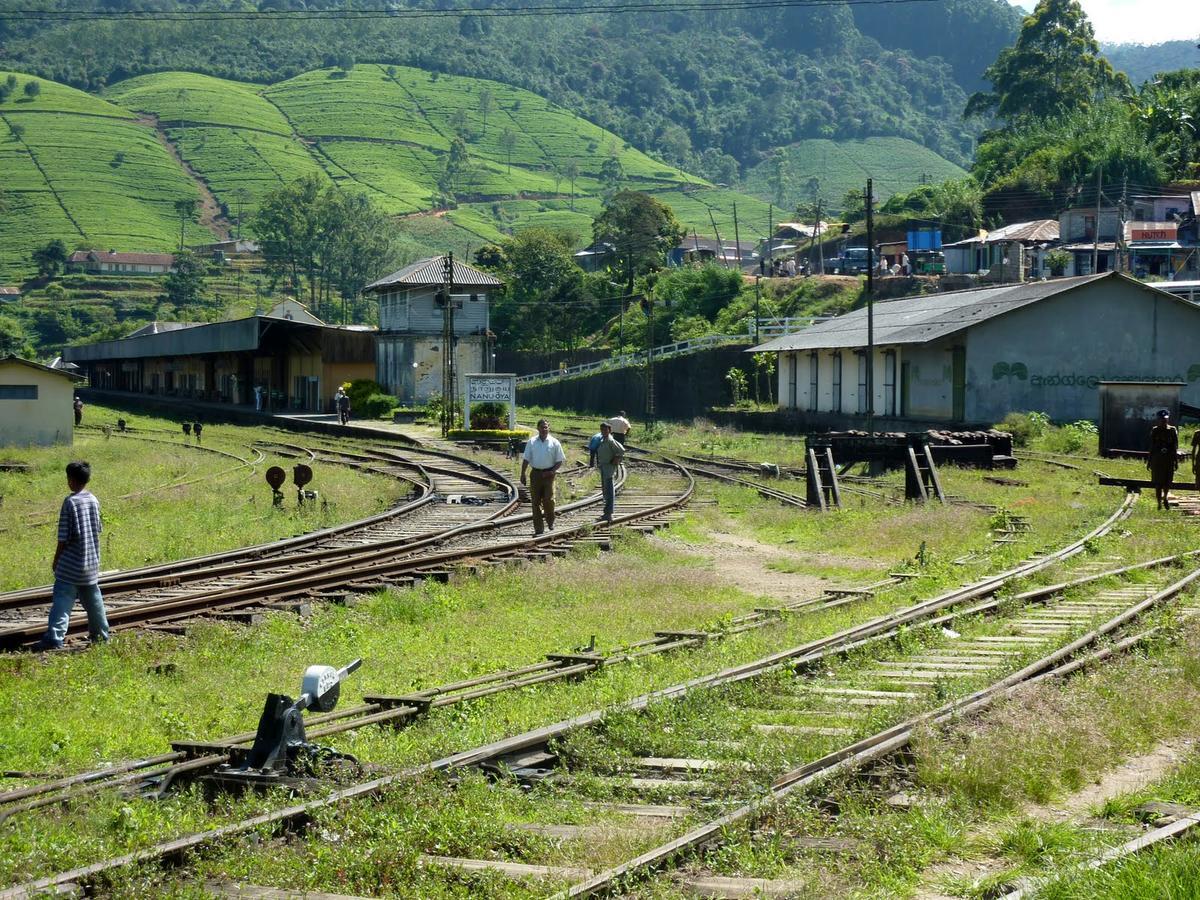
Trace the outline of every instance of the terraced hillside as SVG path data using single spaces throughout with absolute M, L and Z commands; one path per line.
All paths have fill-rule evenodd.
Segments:
M 179 222 L 173 203 L 184 198 L 200 199 L 197 187 L 150 128 L 138 122 L 134 113 L 114 103 L 50 81 L 15 73 L 19 86 L 0 107 L 0 278 L 29 271 L 29 252 L 52 239 L 61 238 L 71 249 L 84 246 L 136 250 L 168 250 L 178 244 Z M 190 241 L 208 239 L 209 232 L 194 224 L 186 235 Z M 26 92 L 25 84 L 37 84 L 32 94 Z
M 187 73 L 165 73 L 135 78 L 111 87 L 105 96 L 155 119 L 173 144 L 229 211 L 239 199 L 250 208 L 279 183 L 316 171 L 333 182 L 368 193 L 385 211 L 408 217 L 402 230 L 414 245 L 432 248 L 477 246 L 521 227 L 543 224 L 570 228 L 586 241 L 606 183 L 601 172 L 611 158 L 620 165 L 620 186 L 653 192 L 674 207 L 683 222 L 705 234 L 713 233 L 710 208 L 717 228 L 733 237 L 732 206 L 747 223 L 761 219 L 756 232 L 766 232 L 766 204 L 713 186 L 631 148 L 614 135 L 532 93 L 490 80 L 442 75 L 412 68 L 366 64 L 345 71 L 323 68 L 265 88 Z M 424 216 L 435 207 L 450 145 L 457 133 L 464 136 L 470 162 L 454 186 L 458 207 Z
M 797 202 L 812 198 L 811 180 L 816 179 L 817 191 L 827 206 L 832 203 L 837 209 L 848 190 L 863 190 L 868 177 L 873 178 L 873 189 L 880 202 L 895 194 L 912 190 L 924 181 L 936 182 L 965 176 L 964 170 L 925 147 L 907 139 L 896 137 L 871 137 L 863 140 L 837 141 L 822 139 L 804 140 L 783 149 L 784 205 L 791 210 Z M 774 176 L 777 164 L 769 160 L 746 172 L 743 188 L 759 196 L 773 196 L 775 192 Z

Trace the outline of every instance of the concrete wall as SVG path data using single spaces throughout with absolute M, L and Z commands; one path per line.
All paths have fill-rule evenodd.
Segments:
M 35 398 L 11 398 L 3 395 L 10 392 L 0 390 L 0 446 L 47 446 L 59 444 L 70 445 L 73 441 L 73 411 L 74 383 L 67 377 L 10 361 L 0 361 L 0 387 L 19 388 L 21 393 L 37 393 Z
M 389 392 L 407 404 L 420 404 L 443 392 L 442 377 L 442 343 L 440 335 L 408 335 L 382 334 L 378 341 L 375 379 Z M 460 336 L 456 343 L 456 366 L 459 397 L 465 390 L 465 374 L 487 371 L 485 355 L 487 351 L 486 339 L 481 336 Z
M 380 331 L 410 331 L 422 334 L 441 334 L 443 326 L 443 307 L 435 303 L 435 297 L 440 288 L 426 287 L 383 292 L 377 295 L 380 306 Z M 488 294 L 481 290 L 472 291 L 456 288 L 453 294 L 455 302 L 454 317 L 456 334 L 465 335 L 479 332 L 489 326 L 489 303 Z
M 856 414 L 867 407 L 859 399 L 866 379 L 862 368 L 866 353 L 851 348 L 837 350 L 780 352 L 777 361 L 777 396 L 782 410 L 804 412 Z M 899 415 L 901 396 L 900 385 L 901 367 L 909 348 L 893 347 L 877 347 L 875 354 L 874 383 L 875 411 L 877 415 Z M 836 361 L 841 358 L 840 392 L 835 403 Z M 815 402 L 813 395 L 813 364 L 815 358 L 817 368 Z
M 609 349 L 582 349 L 574 351 L 543 351 L 509 350 L 497 347 L 495 371 L 524 375 L 557 370 L 562 362 L 570 366 L 607 359 L 612 355 Z
M 750 374 L 754 368 L 750 356 L 739 349 L 718 348 L 655 363 L 656 397 L 656 416 L 663 419 L 686 420 L 707 414 L 708 407 L 731 403 L 731 396 L 725 376 L 730 368 L 738 367 Z M 631 417 L 645 418 L 646 368 L 627 367 L 591 375 L 518 388 L 518 400 L 520 405 L 542 405 L 585 413 L 612 415 L 617 410 L 624 409 Z
M 1099 381 L 1188 381 L 1181 397 L 1186 404 L 1200 404 L 1200 308 L 1168 295 L 1116 279 L 1107 279 L 1045 300 L 973 327 L 967 336 L 966 418 L 994 422 L 1013 410 L 1043 410 L 1056 420 L 1098 419 L 1100 411 L 1098 393 Z

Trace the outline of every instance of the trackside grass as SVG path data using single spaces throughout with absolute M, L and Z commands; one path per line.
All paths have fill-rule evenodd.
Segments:
M 0 591 L 49 583 L 59 507 L 67 491 L 63 469 L 71 459 L 86 459 L 92 464 L 93 478 L 89 487 L 101 501 L 104 529 L 101 540 L 102 564 L 106 571 L 178 559 L 273 540 L 382 512 L 408 493 L 407 484 L 330 464 L 316 465 L 314 485 L 325 501 L 299 508 L 292 493 L 281 509 L 275 509 L 262 472 L 275 463 L 289 470 L 293 462 L 269 453 L 263 462 L 252 467 L 217 450 L 248 460 L 256 458 L 249 444 L 256 440 L 298 440 L 274 429 L 211 425 L 204 430 L 202 446 L 184 436 L 176 422 L 88 405 L 84 422 L 110 425 L 123 416 L 134 431 L 107 435 L 96 427 L 77 430 L 73 447 L 7 449 L 3 455 L 32 465 L 29 472 L 0 472 L 0 534 L 9 539 L 0 539 Z

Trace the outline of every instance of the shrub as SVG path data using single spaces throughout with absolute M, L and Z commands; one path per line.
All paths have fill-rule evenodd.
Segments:
M 507 408 L 505 404 L 496 402 L 474 403 L 471 408 L 471 419 L 472 431 L 482 430 L 503 429 L 507 421 Z
M 1020 447 L 1028 446 L 1032 439 L 1043 437 L 1050 420 L 1045 413 L 1037 412 L 1011 412 L 995 426 L 998 430 L 1007 432 L 1012 435 L 1014 445 Z
M 372 419 L 391 416 L 393 410 L 398 406 L 399 402 L 396 397 L 381 393 L 373 393 L 360 403 L 355 403 L 352 399 L 352 409 L 357 416 L 364 419 Z
M 1093 423 L 1087 420 L 1080 420 L 1053 430 L 1047 437 L 1044 446 L 1048 451 L 1062 453 L 1074 453 L 1081 449 L 1098 434 L 1098 429 Z
M 345 392 L 350 396 L 352 408 L 358 414 L 362 406 L 372 395 L 385 395 L 383 387 L 371 379 L 358 379 L 351 382 Z

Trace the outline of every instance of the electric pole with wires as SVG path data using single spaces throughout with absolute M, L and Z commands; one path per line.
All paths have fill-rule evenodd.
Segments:
M 864 209 L 866 220 L 867 264 L 866 298 L 867 310 L 867 393 L 866 411 L 868 419 L 868 432 L 873 434 L 874 400 L 874 353 L 873 276 L 873 258 L 874 254 L 873 239 L 873 181 L 868 177 L 866 185 Z
M 443 307 L 442 380 L 443 405 L 441 426 L 443 439 L 455 425 L 454 411 L 456 399 L 455 345 L 453 306 L 453 251 L 446 255 L 443 264 L 443 286 L 440 297 Z

